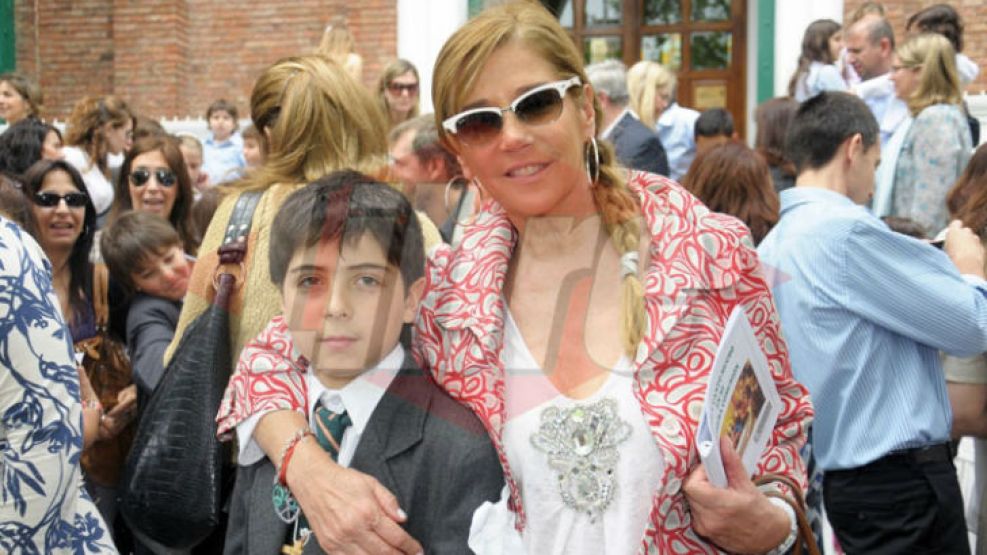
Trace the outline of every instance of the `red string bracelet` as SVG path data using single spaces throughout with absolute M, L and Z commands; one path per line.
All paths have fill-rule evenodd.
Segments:
M 286 478 L 288 465 L 296 447 L 306 437 L 315 435 L 307 428 L 300 428 L 289 440 L 282 451 L 281 462 L 278 468 L 277 477 L 278 483 L 285 487 L 288 487 Z

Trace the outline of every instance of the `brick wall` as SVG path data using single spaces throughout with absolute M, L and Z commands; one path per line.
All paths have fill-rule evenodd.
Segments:
M 38 80 L 46 96 L 46 117 L 66 118 L 76 100 L 87 94 L 119 94 L 141 113 L 156 118 L 203 114 L 211 101 L 223 97 L 235 103 L 244 117 L 248 116 L 250 91 L 259 72 L 279 58 L 314 51 L 328 22 L 344 21 L 356 39 L 358 52 L 364 59 L 364 83 L 373 87 L 383 66 L 396 55 L 396 0 L 270 0 L 266 2 L 203 0 L 41 0 L 35 2 L 16 2 L 17 69 Z
M 982 0 L 952 0 L 948 2 L 955 7 L 960 14 L 964 25 L 964 53 L 980 66 L 981 70 L 976 80 L 967 87 L 968 93 L 979 93 L 987 89 L 987 3 Z M 883 2 L 887 12 L 887 16 L 895 31 L 896 41 L 901 42 L 905 36 L 905 22 L 910 15 L 925 7 L 942 2 L 942 0 L 887 0 Z M 862 4 L 864 0 L 845 0 L 845 19 L 849 17 L 850 13 Z

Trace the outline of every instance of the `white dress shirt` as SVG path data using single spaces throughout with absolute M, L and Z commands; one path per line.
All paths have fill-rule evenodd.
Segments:
M 322 384 L 314 372 L 308 371 L 305 375 L 307 394 L 308 419 L 310 426 L 314 426 L 314 410 L 319 400 L 330 410 L 336 412 L 347 411 L 353 423 L 344 433 L 336 463 L 344 467 L 348 467 L 374 410 L 401 367 L 405 356 L 404 348 L 399 344 L 373 368 L 363 373 L 341 389 L 329 389 Z M 253 415 L 237 425 L 237 435 L 240 448 L 238 461 L 240 465 L 250 465 L 262 459 L 265 455 L 253 438 L 253 431 L 262 416 L 273 411 L 267 410 Z

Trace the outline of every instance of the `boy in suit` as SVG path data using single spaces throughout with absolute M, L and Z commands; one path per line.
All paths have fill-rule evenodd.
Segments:
M 238 363 L 252 373 L 289 364 L 302 369 L 298 383 L 289 384 L 303 393 L 311 431 L 302 429 L 286 443 L 281 467 L 276 469 L 250 438 L 259 414 L 236 425 L 241 447 L 236 487 L 232 497 L 225 553 L 263 554 L 320 552 L 283 480 L 294 447 L 301 441 L 317 441 L 337 462 L 373 476 L 396 496 L 407 517 L 403 527 L 430 553 L 465 553 L 474 511 L 486 501 L 497 501 L 504 484 L 499 458 L 481 423 L 469 410 L 453 401 L 417 365 L 401 340 L 403 329 L 414 320 L 424 286 L 424 256 L 420 226 L 411 206 L 399 192 L 360 173 L 339 171 L 294 192 L 283 204 L 271 227 L 270 275 L 282 292 L 284 315 L 273 318 L 256 339 L 246 345 Z

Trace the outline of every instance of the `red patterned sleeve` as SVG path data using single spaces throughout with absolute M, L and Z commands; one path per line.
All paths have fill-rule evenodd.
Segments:
M 294 410 L 304 413 L 306 401 L 305 370 L 304 362 L 296 355 L 282 317 L 278 316 L 252 341 L 245 345 L 225 392 L 216 418 L 218 426 L 217 435 L 222 439 L 229 439 L 237 425 L 256 413 L 274 410 Z
M 723 220 L 722 226 L 732 229 L 741 239 L 732 257 L 734 267 L 739 270 L 740 277 L 732 289 L 738 303 L 744 306 L 748 318 L 767 358 L 782 404 L 782 408 L 771 439 L 758 465 L 758 475 L 769 473 L 783 474 L 795 479 L 804 489 L 807 485 L 806 467 L 800 453 L 807 440 L 808 429 L 814 415 L 814 410 L 807 390 L 793 377 L 787 346 L 782 335 L 780 320 L 763 270 L 747 229 L 737 220 L 716 215 Z

